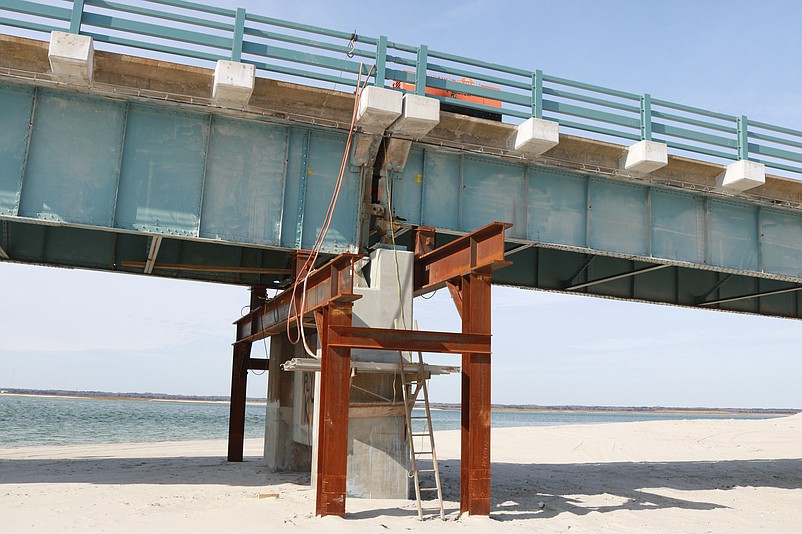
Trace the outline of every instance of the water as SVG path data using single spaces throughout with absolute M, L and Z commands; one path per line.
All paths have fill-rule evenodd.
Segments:
M 99 443 L 217 439 L 227 439 L 228 432 L 229 405 L 225 403 L 163 402 L 132 400 L 103 400 L 76 398 L 27 397 L 0 395 L 0 447 L 64 444 Z M 259 437 L 264 435 L 265 407 L 257 405 L 248 405 L 246 409 L 245 437 Z
M 229 407 L 226 403 L 162 402 L 132 400 L 104 400 L 69 398 L 27 397 L 0 395 L 0 448 L 40 445 L 217 439 L 227 439 Z M 670 414 L 640 412 L 608 413 L 604 412 L 583 413 L 570 412 L 492 412 L 491 425 L 497 428 L 504 427 L 688 419 L 766 418 L 765 415 Z M 262 437 L 264 432 L 265 407 L 261 405 L 248 405 L 246 409 L 245 437 Z M 460 428 L 460 412 L 456 410 L 432 410 L 434 430 L 451 430 Z

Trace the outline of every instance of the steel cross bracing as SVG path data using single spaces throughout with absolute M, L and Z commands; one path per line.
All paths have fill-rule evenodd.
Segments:
M 462 354 L 462 403 L 463 407 L 460 510 L 474 515 L 488 515 L 490 510 L 490 312 L 491 294 L 490 278 L 493 270 L 508 265 L 504 258 L 504 235 L 509 223 L 493 223 L 439 248 L 434 249 L 434 228 L 416 229 L 415 273 L 414 290 L 417 294 L 448 285 L 452 290 L 462 321 L 462 333 L 387 330 L 351 326 L 352 303 L 361 296 L 354 292 L 354 271 L 358 255 L 342 254 L 309 274 L 304 295 L 303 283 L 261 303 L 253 297 L 251 312 L 237 321 L 237 339 L 234 345 L 229 453 L 229 461 L 242 461 L 246 370 L 245 360 L 252 342 L 283 331 L 288 323 L 316 326 L 321 352 L 321 370 L 318 472 L 316 492 L 316 514 L 343 516 L 345 512 L 348 412 L 351 369 L 350 361 L 351 349 L 358 348 Z M 294 291 L 297 303 L 304 302 L 304 308 L 298 312 L 290 304 Z

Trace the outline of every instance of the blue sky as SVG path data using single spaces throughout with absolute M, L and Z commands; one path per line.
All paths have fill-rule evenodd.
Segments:
M 260 14 L 370 35 L 387 35 L 391 40 L 520 67 L 666 99 L 795 128 L 802 128 L 802 109 L 798 105 L 802 83 L 802 32 L 797 31 L 802 10 L 796 2 L 585 1 L 539 2 L 470 1 L 434 4 L 430 2 L 237 2 L 222 0 L 217 4 L 244 7 Z M 493 403 L 769 407 L 802 407 L 800 345 L 802 322 L 495 287 L 493 298 L 494 365 L 493 370 Z M 232 323 L 249 299 L 245 288 L 114 274 L 0 263 L 0 386 L 227 395 L 229 391 Z M 416 300 L 416 316 L 424 329 L 458 329 L 458 317 L 444 291 L 429 301 Z M 459 380 L 453 377 L 436 379 L 431 388 L 433 401 L 459 401 Z M 250 377 L 249 395 L 264 396 L 266 377 Z M 263 356 L 264 345 L 255 345 L 254 355 Z

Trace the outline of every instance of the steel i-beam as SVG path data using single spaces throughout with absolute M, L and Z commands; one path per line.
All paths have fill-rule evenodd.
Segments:
M 252 343 L 248 342 L 234 343 L 233 352 L 229 425 L 228 453 L 227 458 L 229 462 L 239 462 L 243 461 L 245 416 L 247 392 L 247 376 L 250 368 L 260 368 L 267 362 L 259 362 L 250 358 Z M 250 306 L 253 311 L 265 302 L 266 291 L 264 287 L 259 286 L 251 288 L 251 298 Z

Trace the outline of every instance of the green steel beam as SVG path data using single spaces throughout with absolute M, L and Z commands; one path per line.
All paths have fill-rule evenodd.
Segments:
M 241 61 L 246 13 L 246 9 L 238 8 L 236 14 L 233 34 L 232 45 L 231 60 L 235 62 L 239 62 Z
M 75 34 L 79 34 L 80 32 L 84 7 L 84 0 L 73 0 L 73 6 L 71 14 L 69 32 Z
M 425 95 L 427 84 L 429 83 L 427 79 L 428 49 L 427 45 L 421 45 L 418 49 L 416 63 L 416 67 L 415 74 L 416 72 L 415 87 L 415 94 L 420 95 Z

